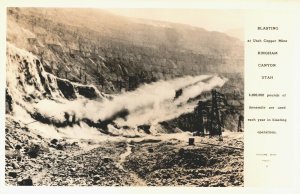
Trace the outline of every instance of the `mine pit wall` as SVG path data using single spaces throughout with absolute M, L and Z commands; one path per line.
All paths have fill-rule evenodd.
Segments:
M 23 65 L 24 67 L 23 73 L 26 79 L 21 81 L 20 86 L 28 84 L 34 85 L 39 92 L 38 96 L 29 94 L 24 97 L 26 101 L 30 101 L 37 97 L 39 99 L 48 98 L 52 99 L 57 97 L 52 95 L 58 94 L 60 98 L 64 98 L 70 100 L 76 99 L 80 96 L 90 99 L 100 98 L 99 93 L 95 87 L 78 84 L 65 79 L 59 78 L 50 73 L 45 72 L 44 68 L 45 62 L 44 63 L 35 56 L 32 61 L 24 56 L 20 56 L 16 54 L 9 54 L 10 58 L 14 58 L 13 62 L 15 66 L 19 63 Z M 223 90 L 226 96 L 237 103 L 236 94 L 237 92 L 240 104 L 240 110 L 243 105 L 243 84 L 239 81 L 243 81 L 243 77 L 238 74 L 223 74 L 229 77 L 229 81 L 220 89 Z M 172 126 L 180 128 L 184 130 L 189 130 L 188 128 L 194 129 L 195 127 L 192 121 L 196 116 L 192 113 L 178 118 L 171 122 L 165 121 Z M 139 77 L 129 76 L 129 85 L 124 84 L 124 80 L 121 79 L 117 82 L 113 82 L 118 85 L 116 86 L 123 85 L 118 88 L 127 87 L 131 90 L 133 90 L 141 84 L 150 81 L 146 79 L 139 79 Z M 237 122 L 236 124 L 237 117 L 236 113 L 230 113 L 225 119 L 225 124 L 227 128 L 233 130 L 237 128 Z M 53 45 L 49 47 L 50 52 L 55 52 L 64 56 L 67 55 L 60 45 Z M 116 60 L 112 58 L 112 61 L 105 61 L 112 65 L 121 61 L 120 59 Z M 129 72 L 124 65 L 123 73 Z M 238 82 L 233 78 L 239 77 Z M 145 76 L 142 71 L 140 77 Z M 90 60 L 86 56 L 84 60 Z M 34 72 L 38 72 L 36 76 Z M 184 124 L 184 122 L 188 122 L 188 124 Z M 80 54 L 78 57 L 83 57 Z M 101 56 L 98 57 L 103 60 Z M 8 102 L 8 109 L 10 109 Z M 29 56 L 33 55 L 28 53 Z M 167 125 L 163 127 L 168 127 Z

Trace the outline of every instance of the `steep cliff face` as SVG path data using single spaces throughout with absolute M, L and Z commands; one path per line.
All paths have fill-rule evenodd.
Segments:
M 243 72 L 243 44 L 239 40 L 218 32 L 210 32 L 200 28 L 178 24 L 133 19 L 116 16 L 104 10 L 86 9 L 50 9 L 22 8 L 9 8 L 8 13 L 8 28 L 7 39 L 12 42 L 18 47 L 31 52 L 39 58 L 46 71 L 62 78 L 85 84 L 93 84 L 100 90 L 107 93 L 115 93 L 124 90 L 132 90 L 144 83 L 148 83 L 162 79 L 170 79 L 187 75 L 192 75 L 234 72 L 238 73 Z
M 21 101 L 28 102 L 34 102 L 35 100 L 50 99 L 66 99 L 71 100 L 84 97 L 90 99 L 101 98 L 104 96 L 93 86 L 86 86 L 79 84 L 70 82 L 69 80 L 59 78 L 45 71 L 39 59 L 31 53 L 17 48 L 11 44 L 7 42 L 7 60 L 6 64 L 7 82 L 6 80 L 7 88 L 7 95 L 9 95 L 17 102 Z

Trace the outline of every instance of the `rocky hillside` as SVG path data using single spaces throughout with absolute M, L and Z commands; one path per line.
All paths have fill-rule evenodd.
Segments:
M 70 82 L 69 80 L 60 78 L 52 74 L 45 71 L 39 59 L 30 53 L 21 49 L 17 48 L 9 43 L 7 43 L 7 50 L 6 73 L 7 77 L 6 82 L 6 113 L 14 116 L 16 120 L 18 119 L 23 122 L 28 122 L 33 119 L 46 124 L 52 124 L 58 127 L 65 127 L 79 122 L 72 113 L 65 110 L 59 110 L 58 107 L 71 106 L 67 103 L 82 103 L 95 100 L 100 101 L 104 99 L 109 99 L 109 96 L 100 92 L 92 85 L 83 85 L 78 83 Z
M 133 90 L 143 83 L 147 83 L 162 79 L 168 79 L 185 75 L 191 75 L 217 73 L 226 73 L 230 72 L 239 73 L 243 72 L 243 44 L 239 40 L 218 32 L 211 32 L 203 29 L 185 25 L 121 17 L 112 14 L 106 10 L 88 9 L 55 9 L 49 8 L 45 9 L 31 8 L 8 8 L 8 17 L 7 40 L 14 43 L 18 47 L 31 52 L 39 58 L 46 71 L 59 77 L 81 83 L 93 84 L 102 91 L 108 93 L 114 93 L 124 90 Z

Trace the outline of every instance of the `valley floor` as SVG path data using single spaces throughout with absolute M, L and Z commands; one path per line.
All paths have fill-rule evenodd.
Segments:
M 21 125 L 13 120 L 7 119 L 6 128 L 5 181 L 7 185 L 40 185 L 65 186 L 78 185 L 83 186 L 87 185 L 110 186 L 193 186 L 206 187 L 243 186 L 243 166 L 244 162 L 243 149 L 243 133 L 230 132 L 223 135 L 224 140 L 221 143 L 217 138 L 201 137 L 195 137 L 195 146 L 189 146 L 187 142 L 192 133 L 186 133 L 168 134 L 153 136 L 147 136 L 143 138 L 130 138 L 112 137 L 106 140 L 96 142 L 85 140 L 70 140 L 45 138 L 30 132 L 29 128 Z

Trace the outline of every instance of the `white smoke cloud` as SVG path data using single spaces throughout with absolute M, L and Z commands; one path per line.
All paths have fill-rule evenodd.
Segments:
M 216 76 L 203 75 L 194 77 L 189 76 L 168 81 L 160 81 L 150 84 L 143 85 L 134 91 L 130 92 L 126 92 L 119 95 L 114 96 L 113 99 L 105 99 L 100 102 L 94 100 L 80 99 L 73 101 L 64 100 L 59 103 L 51 100 L 45 99 L 34 105 L 38 112 L 49 117 L 55 115 L 55 119 L 63 121 L 65 111 L 71 115 L 76 115 L 77 119 L 87 118 L 92 120 L 95 122 L 106 120 L 122 110 L 128 110 L 129 114 L 125 120 L 121 118 L 116 119 L 115 122 L 121 126 L 128 125 L 126 126 L 135 127 L 144 124 L 155 124 L 161 121 L 178 117 L 179 116 L 184 113 L 191 112 L 197 103 L 188 103 L 188 100 L 197 96 L 205 91 L 209 91 L 216 87 L 221 87 L 226 81 L 226 80 Z M 182 94 L 178 98 L 174 100 L 176 91 L 182 88 Z

